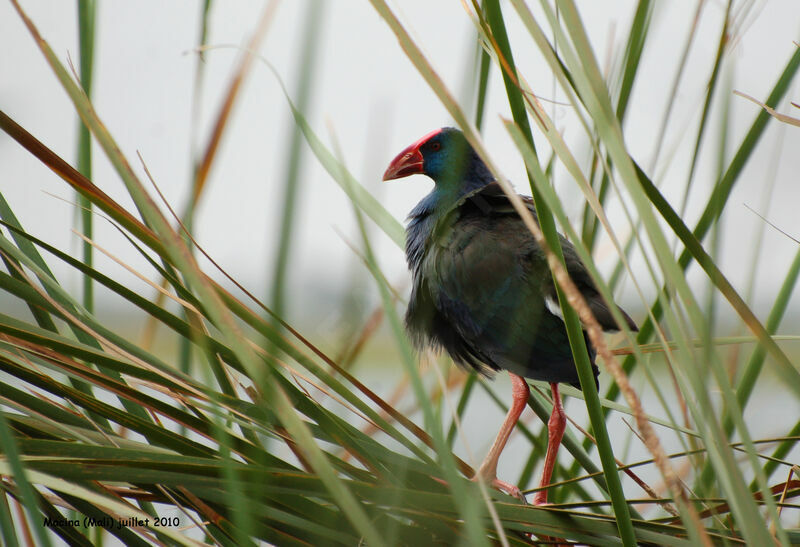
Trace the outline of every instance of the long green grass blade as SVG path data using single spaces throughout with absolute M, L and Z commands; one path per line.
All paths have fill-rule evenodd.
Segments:
M 80 83 L 87 96 L 91 98 L 94 60 L 95 24 L 97 7 L 94 0 L 78 0 L 78 22 L 80 61 Z M 78 142 L 77 165 L 78 171 L 88 179 L 92 178 L 91 136 L 88 128 L 82 122 L 78 128 Z M 91 238 L 93 230 L 93 217 L 90 203 L 84 196 L 80 196 L 82 232 L 86 237 Z M 83 277 L 83 304 L 86 309 L 92 311 L 94 307 L 94 293 L 91 279 Z M 83 246 L 83 261 L 91 267 L 93 258 L 93 248 L 85 241 Z
M 554 271 L 553 277 L 569 338 L 573 356 L 577 370 L 598 448 L 614 510 L 621 539 L 625 545 L 635 545 L 635 536 L 628 507 L 622 488 L 610 440 L 606 429 L 600 404 L 591 363 L 588 356 L 583 329 L 576 313 L 571 307 Z M 516 83 L 518 79 L 498 0 L 487 0 L 487 12 L 489 23 L 498 46 L 498 52 L 505 60 L 503 73 L 506 89 L 514 119 L 534 157 L 536 153 L 533 144 L 533 138 L 526 111 L 523 98 Z M 564 259 L 554 221 L 549 207 L 543 199 L 533 180 L 533 176 L 529 174 L 529 181 L 540 227 L 549 247 L 563 266 Z

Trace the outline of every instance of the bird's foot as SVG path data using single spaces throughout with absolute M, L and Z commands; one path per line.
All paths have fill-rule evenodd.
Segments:
M 543 506 L 548 505 L 547 498 L 547 489 L 542 489 L 537 492 L 534 496 L 532 505 L 536 506 Z
M 526 498 L 520 489 L 515 485 L 501 480 L 496 477 L 484 477 L 479 474 L 481 473 L 477 473 L 470 479 L 474 482 L 478 482 L 479 480 L 483 480 L 493 488 L 504 492 L 511 496 L 516 498 L 527 504 Z

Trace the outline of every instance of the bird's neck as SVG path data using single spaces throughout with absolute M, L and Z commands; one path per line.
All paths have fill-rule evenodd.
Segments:
M 419 202 L 409 215 L 409 223 L 407 227 L 406 250 L 407 260 L 413 271 L 419 264 L 429 244 L 441 228 L 443 223 L 447 224 L 449 218 L 454 218 L 450 214 L 465 197 L 478 191 L 494 181 L 494 177 L 481 161 L 479 168 L 470 170 L 469 176 L 464 178 L 457 184 L 447 184 L 446 181 L 436 180 L 436 185 L 432 191 Z
M 449 213 L 464 197 L 477 191 L 493 182 L 495 178 L 481 160 L 476 156 L 462 176 L 453 177 L 451 172 L 438 176 L 433 177 L 436 184 L 432 191 L 419 202 L 409 215 L 410 219 L 431 215 L 435 217 L 440 217 Z

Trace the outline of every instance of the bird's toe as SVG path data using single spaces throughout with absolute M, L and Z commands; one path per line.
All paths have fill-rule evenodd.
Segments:
M 527 505 L 527 501 L 521 490 L 517 486 L 505 481 L 503 481 L 495 477 L 482 477 L 477 473 L 471 480 L 476 482 L 482 479 L 492 487 L 520 500 Z

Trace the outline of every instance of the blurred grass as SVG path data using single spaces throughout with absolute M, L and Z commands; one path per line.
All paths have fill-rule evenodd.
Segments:
M 301 162 L 304 158 L 303 134 L 298 125 L 292 122 L 289 134 L 286 168 L 283 187 L 283 199 L 278 236 L 278 247 L 273 263 L 272 285 L 269 300 L 271 309 L 279 316 L 286 317 L 286 282 L 289 266 L 290 252 L 294 246 L 297 204 L 301 193 L 302 176 L 300 176 Z M 315 67 L 319 52 L 319 44 L 325 12 L 323 3 L 318 0 L 307 2 L 305 18 L 301 26 L 303 33 L 300 37 L 296 64 L 299 68 L 294 103 L 298 111 L 304 112 L 308 110 L 314 86 Z
M 574 2 L 543 3 L 537 16 L 524 1 L 509 2 L 525 31 L 514 40 L 531 40 L 548 63 L 556 83 L 577 117 L 592 158 L 586 171 L 537 100 L 513 61 L 516 44 L 505 34 L 506 17 L 497 0 L 466 6 L 475 25 L 474 114 L 468 114 L 386 1 L 370 0 L 408 57 L 493 171 L 500 172 L 480 140 L 492 71 L 501 73 L 514 121 L 505 123 L 528 170 L 545 242 L 558 255 L 557 225 L 574 242 L 603 295 L 610 300 L 624 279 L 650 311 L 635 338 L 628 331 L 606 361 L 623 387 L 625 402 L 616 383 L 601 398 L 595 390 L 577 317 L 561 295 L 585 392 L 565 388 L 566 395 L 586 400 L 591 437 L 578 427 L 567 430 L 551 507 L 531 507 L 468 480 L 474 470 L 452 452 L 461 419 L 485 394 L 504 413 L 503 399 L 476 375 L 442 374 L 437 363 L 421 371 L 403 333 L 397 295 L 376 260 L 367 219 L 402 248 L 403 228 L 349 171 L 339 151 L 331 152 L 304 114 L 315 85 L 313 57 L 323 19 L 318 1 L 307 3 L 297 94 L 285 98 L 296 123 L 286 157 L 285 202 L 269 308 L 236 283 L 244 302 L 201 271 L 194 254 L 207 256 L 192 236 L 194 215 L 241 86 L 278 3 L 266 5 L 246 51 L 235 68 L 206 146 L 195 157 L 190 201 L 180 215 L 165 214 L 92 108 L 90 94 L 94 2 L 80 2 L 81 73 L 77 82 L 15 1 L 16 8 L 83 121 L 77 171 L 1 111 L 0 128 L 80 193 L 86 219 L 102 211 L 151 268 L 138 273 L 162 288 L 151 298 L 143 297 L 95 268 L 90 223 L 84 223 L 84 259 L 79 261 L 27 232 L 0 195 L 0 250 L 6 270 L 0 273 L 0 290 L 28 304 L 30 319 L 0 313 L 0 368 L 3 384 L 0 424 L 0 529 L 7 545 L 28 537 L 45 546 L 56 536 L 70 544 L 98 543 L 101 528 L 44 527 L 43 518 L 63 515 L 151 518 L 145 527 L 108 530 L 124 543 L 305 544 L 530 544 L 531 535 L 596 545 L 800 544 L 800 531 L 787 515 L 800 491 L 800 479 L 792 478 L 786 458 L 800 441 L 800 422 L 788 423 L 782 436 L 768 440 L 748 428 L 743 411 L 764 368 L 781 379 L 791 400 L 800 400 L 797 355 L 786 354 L 779 331 L 800 271 L 800 249 L 785 277 L 763 325 L 723 275 L 716 255 L 702 246 L 707 234 L 718 232 L 732 192 L 748 159 L 761 147 L 771 112 L 758 111 L 745 137 L 726 155 L 727 125 L 711 123 L 730 98 L 721 70 L 730 60 L 729 37 L 753 7 L 735 10 L 729 2 L 706 92 L 680 206 L 675 208 L 627 150 L 623 128 L 655 20 L 653 2 L 637 2 L 621 51 L 621 67 L 605 77 Z M 301 181 L 299 174 L 305 143 L 352 203 L 360 238 L 352 260 L 362 260 L 377 286 L 384 331 L 367 320 L 357 343 L 333 341 L 330 346 L 355 348 L 338 362 L 287 320 L 285 277 L 298 236 L 292 228 Z M 181 349 L 178 368 L 145 343 L 134 343 L 95 316 L 91 294 L 95 284 L 114 294 L 125 309 L 146 312 L 151 332 L 162 331 Z M 347 368 L 353 359 L 376 359 L 360 349 L 376 335 L 390 341 L 408 379 L 385 400 Z M 112 164 L 137 209 L 130 212 L 91 183 L 89 131 Z M 682 217 L 700 157 L 717 157 L 719 175 L 693 231 Z M 571 225 L 549 181 L 560 169 L 569 174 L 585 198 L 578 229 Z M 521 439 L 531 455 L 522 459 L 519 486 L 527 489 L 544 449 L 544 432 L 520 423 Z M 628 450 L 608 433 L 609 418 L 632 415 L 637 427 L 623 442 L 646 445 L 653 458 L 626 464 Z M 701 14 L 699 3 L 674 78 L 653 158 L 672 159 L 661 150 L 674 97 Z M 606 284 L 590 258 L 606 236 L 618 254 L 611 283 Z M 800 51 L 788 59 L 765 104 L 775 108 L 800 67 Z M 77 298 L 56 280 L 48 264 L 59 262 L 81 274 L 84 298 Z M 737 312 L 736 336 L 724 336 L 707 303 Z M 725 348 L 745 342 L 753 346 L 739 374 L 732 374 Z M 701 295 L 684 277 L 692 260 L 700 264 L 711 294 Z M 535 388 L 528 404 L 545 423 L 552 403 Z M 610 225 L 604 209 L 621 203 L 629 225 Z M 174 514 L 187 529 L 155 527 L 153 518 Z M 206 43 L 210 1 L 201 6 L 200 46 Z M 642 250 L 646 268 L 634 272 L 627 257 Z M 648 486 L 640 476 L 660 476 L 665 484 Z M 640 287 L 663 287 L 650 302 Z M 681 451 L 666 455 L 660 437 Z M 662 360 L 668 373 L 647 369 Z M 642 390 L 655 395 L 638 407 Z M 543 136 L 533 148 L 533 131 Z M 619 368 L 615 355 L 627 355 Z

